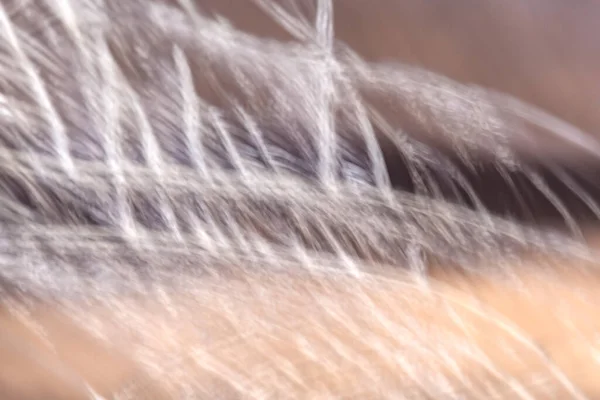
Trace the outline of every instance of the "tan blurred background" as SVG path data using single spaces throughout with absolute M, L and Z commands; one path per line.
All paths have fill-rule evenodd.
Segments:
M 337 38 L 345 42 L 367 60 L 378 61 L 398 61 L 427 68 L 463 82 L 475 83 L 511 94 L 540 107 L 594 134 L 600 131 L 600 62 L 600 3 L 592 0 L 532 0 L 516 1 L 464 0 L 334 0 L 335 26 Z M 238 28 L 260 35 L 284 38 L 289 35 L 251 1 L 229 0 L 196 0 L 202 10 L 223 15 Z

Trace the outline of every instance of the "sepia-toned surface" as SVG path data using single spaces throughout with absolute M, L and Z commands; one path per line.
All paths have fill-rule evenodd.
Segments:
M 222 398 L 484 398 L 595 398 L 600 394 L 596 378 L 600 370 L 598 363 L 598 276 L 573 271 L 575 264 L 552 272 L 529 271 L 517 273 L 518 281 L 447 277 L 426 283 L 398 275 L 378 282 L 347 279 L 272 276 L 247 279 L 245 283 L 198 282 L 194 297 L 171 293 L 173 315 L 165 311 L 161 302 L 122 297 L 113 300 L 131 314 L 120 316 L 104 333 L 107 346 L 73 324 L 67 316 L 58 314 L 53 307 L 40 307 L 31 317 L 45 329 L 45 339 L 52 343 L 52 351 L 14 318 L 2 316 L 3 360 L 12 360 L 0 369 L 3 398 L 85 399 L 89 387 L 110 398 L 115 392 L 126 398 L 208 398 L 212 395 Z M 144 342 L 162 362 L 155 364 L 149 376 L 124 355 L 140 347 Z M 116 316 L 114 310 L 91 305 L 80 309 L 92 319 Z M 130 332 L 116 322 L 122 318 L 140 319 L 128 325 L 152 329 L 152 333 Z M 180 382 L 190 383 L 183 392 Z M 524 270 L 536 265 L 523 265 Z

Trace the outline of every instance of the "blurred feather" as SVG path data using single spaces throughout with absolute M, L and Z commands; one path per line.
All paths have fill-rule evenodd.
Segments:
M 596 158 L 600 153 L 598 139 L 528 104 L 491 90 L 462 84 L 415 67 L 367 62 L 334 38 L 332 1 L 318 0 L 304 13 L 296 2 L 256 2 L 294 38 L 287 42 L 255 36 L 236 29 L 224 20 L 204 15 L 191 1 L 52 0 L 3 1 L 0 10 L 0 276 L 8 292 L 57 301 L 75 297 L 109 301 L 117 293 L 135 293 L 153 298 L 155 291 L 183 287 L 188 280 L 276 271 L 295 273 L 307 270 L 332 275 L 366 277 L 403 267 L 423 276 L 429 265 L 451 265 L 466 269 L 480 259 L 496 260 L 475 273 L 506 269 L 503 258 L 517 259 L 527 252 L 581 260 L 595 259 L 581 240 L 579 221 L 515 143 L 528 142 L 538 129 Z M 488 210 L 468 175 L 476 174 L 483 157 L 499 171 L 520 172 L 556 209 L 571 232 L 566 233 L 524 223 Z M 598 204 L 573 177 L 554 165 L 556 176 L 598 216 Z M 404 190 L 395 185 L 394 160 L 403 160 L 415 190 Z M 260 383 L 232 377 L 223 380 L 244 385 L 259 398 Z M 403 127 L 392 116 L 405 114 L 410 123 Z

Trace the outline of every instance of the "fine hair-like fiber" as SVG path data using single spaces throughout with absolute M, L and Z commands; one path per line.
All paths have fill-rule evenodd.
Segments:
M 547 393 L 585 399 L 585 386 L 538 350 L 536 339 L 504 327 L 501 317 L 486 313 L 483 332 L 519 348 L 530 371 L 511 370 L 485 351 L 485 334 L 465 334 L 476 313 L 465 314 L 461 296 L 432 278 L 438 273 L 495 282 L 537 281 L 522 270 L 554 271 L 550 266 L 565 259 L 584 274 L 594 270 L 595 251 L 586 241 L 586 228 L 600 216 L 600 209 L 582 171 L 560 159 L 552 150 L 534 150 L 539 136 L 551 138 L 584 160 L 596 161 L 600 152 L 599 139 L 531 104 L 488 88 L 464 84 L 415 66 L 363 60 L 350 46 L 336 39 L 333 23 L 337 1 L 252 1 L 239 7 L 259 10 L 282 34 L 270 36 L 243 31 L 192 0 L 3 0 L 0 5 L 0 290 L 9 325 L 0 329 L 0 340 L 15 346 L 15 357 L 63 387 L 43 392 L 42 398 L 318 398 L 348 397 L 365 398 L 550 398 Z M 28 328 L 44 346 L 75 346 L 68 356 L 57 350 L 29 354 L 13 324 Z M 0 369 L 0 393 L 10 398 L 40 398 L 16 378 Z M 103 372 L 68 367 L 95 350 Z M 62 323 L 90 339 L 89 345 L 51 333 Z M 528 201 L 522 185 L 526 185 L 544 206 Z M 498 190 L 509 200 L 496 202 Z

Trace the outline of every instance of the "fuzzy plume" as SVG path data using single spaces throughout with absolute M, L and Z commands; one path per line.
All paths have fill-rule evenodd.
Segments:
M 526 103 L 488 89 L 464 85 L 434 73 L 396 63 L 368 63 L 336 39 L 333 24 L 334 2 L 255 1 L 257 6 L 286 32 L 287 41 L 250 35 L 209 14 L 191 0 L 28 0 L 3 0 L 0 10 L 0 279 L 15 313 L 22 312 L 30 298 L 62 305 L 72 319 L 109 343 L 119 342 L 108 327 L 119 326 L 136 337 L 130 357 L 172 393 L 195 393 L 194 398 L 223 390 L 223 396 L 266 397 L 274 382 L 231 372 L 229 376 L 205 358 L 205 367 L 221 377 L 218 384 L 194 386 L 193 377 L 175 373 L 167 380 L 161 371 L 165 352 L 178 361 L 175 343 L 166 350 L 152 343 L 175 317 L 168 312 L 171 293 L 186 294 L 187 303 L 180 303 L 179 322 L 195 310 L 204 330 L 212 300 L 222 319 L 255 318 L 276 327 L 264 314 L 270 300 L 262 299 L 256 315 L 211 286 L 216 281 L 234 291 L 235 280 L 244 279 L 259 288 L 274 274 L 337 277 L 371 290 L 381 284 L 378 276 L 406 268 L 422 279 L 432 264 L 465 270 L 479 264 L 474 273 L 505 272 L 503 259 L 516 260 L 525 253 L 554 254 L 584 260 L 593 257 L 582 242 L 578 219 L 516 143 L 527 143 L 539 131 L 594 158 L 600 155 L 600 144 L 594 137 Z M 492 211 L 472 183 L 483 161 L 494 166 L 510 189 L 514 173 L 521 174 L 564 219 L 568 234 L 519 221 Z M 593 212 L 600 216 L 600 209 L 576 179 L 554 164 L 554 175 Z M 124 299 L 130 297 L 156 302 L 164 321 L 161 329 L 150 316 L 132 318 L 135 308 Z M 90 317 L 90 303 L 121 309 L 103 320 Z M 394 162 L 403 164 L 411 188 L 398 186 Z M 272 348 L 271 362 L 285 369 Z M 207 338 L 194 337 L 200 350 Z M 496 261 L 481 267 L 480 259 Z M 430 388 L 423 395 L 441 394 Z

